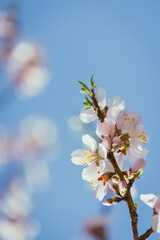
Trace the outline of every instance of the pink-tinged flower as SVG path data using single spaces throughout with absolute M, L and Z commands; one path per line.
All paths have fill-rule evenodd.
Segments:
M 137 116 L 135 112 L 130 110 L 125 110 L 121 112 L 120 112 L 117 118 L 116 123 L 117 129 L 122 131 L 124 133 L 130 133 L 137 125 L 141 123 L 142 119 L 142 117 L 141 116 Z
M 93 108 L 86 110 L 84 109 L 86 108 L 82 109 L 81 114 L 80 112 L 80 117 L 81 121 L 85 123 L 89 123 L 95 120 L 96 120 L 97 117 L 96 114 L 95 110 Z M 106 105 L 106 93 L 104 89 L 102 88 L 98 88 L 95 93 L 95 97 L 97 101 L 100 108 L 103 109 L 104 109 L 104 108 Z
M 101 172 L 105 167 L 105 163 L 104 159 L 108 158 L 107 157 L 107 151 L 105 147 L 100 143 L 99 142 L 99 146 L 97 149 L 97 144 L 95 140 L 90 136 L 86 134 L 82 136 L 82 140 L 85 145 L 89 148 L 89 150 L 85 150 L 79 149 L 72 152 L 71 157 L 72 157 L 71 160 L 74 164 L 79 165 L 87 165 L 89 166 L 85 168 L 82 173 L 82 178 L 85 180 L 89 181 L 93 181 L 97 179 L 98 177 L 99 172 Z
M 131 168 L 132 172 L 136 172 L 139 171 L 145 167 L 146 162 L 144 158 L 141 158 L 139 159 L 134 162 L 133 163 L 130 168 Z
M 151 220 L 151 224 L 154 231 L 160 233 L 160 196 L 158 196 L 158 197 L 153 194 L 141 194 L 140 197 L 141 201 L 142 201 L 149 206 L 154 209 L 154 213 Z
M 117 118 L 116 124 L 116 128 L 117 130 L 116 135 L 112 140 L 113 144 L 112 145 L 113 149 L 118 153 L 122 152 L 125 155 L 129 154 L 128 155 L 129 160 L 133 163 L 134 162 L 140 158 L 145 158 L 145 157 L 148 152 L 148 150 L 141 146 L 147 142 L 149 138 L 147 133 L 144 129 L 144 126 L 140 124 L 142 117 L 137 116 L 135 112 L 126 110 L 120 113 Z

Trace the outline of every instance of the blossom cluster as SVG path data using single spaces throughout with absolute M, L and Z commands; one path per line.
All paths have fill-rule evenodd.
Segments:
M 98 118 L 96 133 L 99 138 L 99 144 L 90 136 L 86 134 L 82 136 L 83 143 L 87 146 L 88 150 L 79 149 L 72 152 L 72 162 L 77 165 L 86 165 L 88 166 L 82 170 L 82 178 L 87 181 L 90 181 L 95 190 L 95 197 L 101 201 L 107 193 L 109 188 L 115 192 L 125 192 L 125 182 L 120 180 L 115 173 L 114 168 L 108 158 L 108 153 L 112 152 L 120 169 L 124 172 L 125 179 L 129 180 L 133 178 L 138 178 L 137 173 L 143 169 L 145 165 L 145 160 L 148 150 L 143 146 L 148 140 L 148 135 L 141 123 L 143 117 L 135 115 L 137 114 L 130 110 L 125 110 L 125 102 L 119 97 L 115 97 L 107 103 L 105 90 L 101 88 L 98 88 L 95 93 L 95 97 L 102 112 L 105 110 L 104 121 L 102 122 Z M 80 114 L 80 118 L 83 122 L 88 123 L 96 119 L 97 117 L 95 109 L 92 106 L 91 108 L 82 110 Z M 124 163 L 127 156 L 131 163 L 129 170 L 125 169 Z M 110 205 L 109 201 L 104 201 L 103 205 Z
M 84 165 L 85 167 L 82 172 L 82 179 L 91 183 L 91 185 L 95 191 L 95 197 L 101 201 L 103 201 L 103 205 L 110 206 L 118 203 L 123 200 L 126 201 L 129 207 L 132 219 L 132 213 L 137 220 L 136 206 L 131 196 L 130 191 L 133 184 L 139 178 L 142 173 L 146 163 L 146 155 L 148 154 L 148 150 L 143 146 L 148 142 L 149 137 L 142 123 L 142 116 L 138 116 L 134 111 L 125 109 L 125 101 L 119 96 L 107 101 L 107 94 L 103 88 L 98 88 L 95 90 L 96 87 L 93 81 L 93 77 L 91 77 L 90 84 L 90 90 L 84 83 L 79 82 L 82 87 L 81 92 L 88 95 L 84 102 L 85 108 L 83 108 L 80 114 L 80 118 L 82 122 L 87 123 L 97 120 L 96 129 L 97 141 L 91 136 L 85 133 L 82 137 L 82 141 L 87 149 L 78 149 L 73 151 L 71 155 L 71 161 L 77 165 Z M 146 233 L 150 235 L 153 231 L 160 232 L 160 198 L 153 195 L 145 195 L 141 194 L 141 200 L 143 201 L 154 209 L 154 213 L 151 221 L 152 229 Z M 133 234 L 137 240 L 138 234 L 133 222 L 132 226 Z M 108 192 L 113 192 L 114 197 L 103 200 Z

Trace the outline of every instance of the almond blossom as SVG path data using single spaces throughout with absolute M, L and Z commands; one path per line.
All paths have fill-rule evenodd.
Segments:
M 99 174 L 105 167 L 105 161 L 107 157 L 107 151 L 103 145 L 100 142 L 98 148 L 96 142 L 92 137 L 87 134 L 82 136 L 82 140 L 85 145 L 90 149 L 88 150 L 86 150 L 78 149 L 72 152 L 71 157 L 72 157 L 71 160 L 74 164 L 79 165 L 84 165 L 84 166 L 88 165 L 87 167 L 83 169 L 82 176 L 83 179 L 89 181 L 93 181 L 97 179 Z
M 151 220 L 151 224 L 154 231 L 160 233 L 160 194 L 158 197 L 153 194 L 141 194 L 140 197 L 141 201 L 142 201 L 146 204 L 152 208 L 153 208 L 154 212 Z
M 99 138 L 99 146 L 93 138 L 88 135 L 83 135 L 82 138 L 83 143 L 90 149 L 86 150 L 79 149 L 72 152 L 72 162 L 77 165 L 89 165 L 82 171 L 82 178 L 92 183 L 95 191 L 95 198 L 101 201 L 110 189 L 116 196 L 103 200 L 103 205 L 110 206 L 121 202 L 122 201 L 126 202 L 129 209 L 132 230 L 133 238 L 138 240 L 145 239 L 155 231 L 160 232 L 160 198 L 153 195 L 145 198 L 143 194 L 140 199 L 152 207 L 153 207 L 154 211 L 151 223 L 153 228 L 148 229 L 143 235 L 139 236 L 138 234 L 137 221 L 138 223 L 137 204 L 133 200 L 132 191 L 134 182 L 140 178 L 146 163 L 146 156 L 148 151 L 144 146 L 149 139 L 148 135 L 142 124 L 142 117 L 137 115 L 134 111 L 124 109 L 125 105 L 124 101 L 120 97 L 116 97 L 111 100 L 107 106 L 105 90 L 100 88 L 94 92 L 96 87 L 92 76 L 90 80 L 90 85 L 91 91 L 83 82 L 79 82 L 82 87 L 81 91 L 89 96 L 85 97 L 84 105 L 89 106 L 80 113 L 80 118 L 83 122 L 88 123 L 96 119 L 98 120 L 97 125 L 96 133 Z M 126 168 L 127 164 L 124 164 L 126 155 L 132 164 Z

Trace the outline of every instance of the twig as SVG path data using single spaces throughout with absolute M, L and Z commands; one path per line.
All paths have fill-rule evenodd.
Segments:
M 144 234 L 138 237 L 137 240 L 144 240 L 150 236 L 154 231 L 153 232 L 152 226 L 151 228 L 147 230 Z

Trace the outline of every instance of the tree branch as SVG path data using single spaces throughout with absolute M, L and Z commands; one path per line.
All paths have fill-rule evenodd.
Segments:
M 137 238 L 137 240 L 144 240 L 150 236 L 154 231 L 153 231 L 152 227 L 146 231 L 147 232 Z

